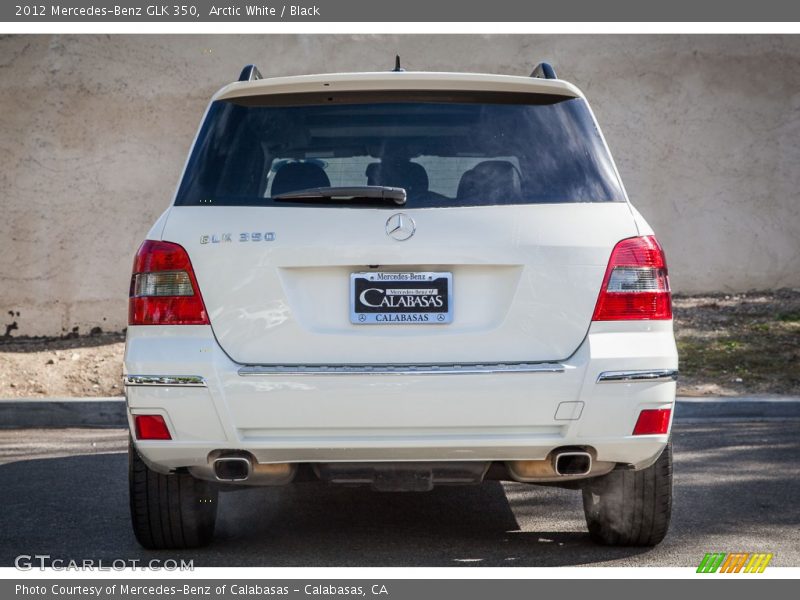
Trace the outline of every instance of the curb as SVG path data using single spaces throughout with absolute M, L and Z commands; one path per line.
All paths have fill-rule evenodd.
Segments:
M 113 397 L 111 398 L 53 398 L 31 399 L 0 399 L 0 429 L 51 428 L 69 428 L 73 427 L 92 428 L 120 428 L 127 427 L 126 405 L 123 397 Z
M 678 397 L 675 412 L 675 419 L 683 420 L 698 419 L 728 419 L 751 420 L 794 419 L 800 418 L 800 398 L 791 396 L 759 396 L 755 397 Z
M 104 398 L 70 398 L 0 399 L 0 429 L 53 428 L 126 428 L 128 424 L 124 397 L 108 397 Z M 706 419 L 739 419 L 743 420 L 788 419 L 800 418 L 800 397 L 763 396 L 759 397 L 677 397 L 675 420 Z

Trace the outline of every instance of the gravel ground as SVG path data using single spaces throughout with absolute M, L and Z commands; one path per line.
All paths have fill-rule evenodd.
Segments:
M 89 336 L 62 338 L 0 338 L 0 398 L 63 397 L 101 397 L 122 395 L 121 377 L 124 348 L 124 333 L 107 334 L 103 333 Z
M 676 295 L 674 299 L 675 325 L 681 363 L 679 394 L 727 396 L 754 394 L 800 395 L 800 290 L 781 290 L 774 292 L 756 292 L 732 295 L 719 294 L 694 296 Z M 93 335 L 57 339 L 0 337 L 0 398 L 57 397 L 97 397 L 121 395 L 121 365 L 124 347 L 124 333 L 97 333 Z

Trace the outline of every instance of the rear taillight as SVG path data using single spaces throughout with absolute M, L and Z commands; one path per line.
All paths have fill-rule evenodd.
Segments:
M 664 434 L 668 434 L 671 414 L 671 409 L 646 409 L 641 411 L 638 418 L 633 431 L 633 436 L 642 435 L 649 435 Z
M 209 323 L 204 305 L 188 255 L 182 246 L 173 243 L 148 240 L 143 243 L 135 258 L 130 289 L 129 308 L 129 325 L 200 325 Z
M 161 415 L 135 415 L 134 419 L 136 438 L 138 440 L 171 440 L 171 435 L 164 419 Z
M 671 298 L 667 268 L 663 250 L 654 236 L 647 236 L 626 239 L 619 242 L 612 251 L 593 316 L 593 321 L 628 320 L 660 320 L 672 318 Z

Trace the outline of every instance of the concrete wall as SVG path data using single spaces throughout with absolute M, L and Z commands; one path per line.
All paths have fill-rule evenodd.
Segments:
M 96 327 L 116 331 L 126 325 L 126 301 L 131 258 L 147 229 L 169 202 L 207 99 L 217 88 L 235 78 L 244 62 L 256 62 L 266 75 L 391 68 L 396 51 L 409 69 L 477 71 L 527 75 L 537 60 L 549 59 L 563 77 L 579 85 L 589 96 L 614 153 L 632 200 L 654 227 L 667 250 L 676 291 L 742 291 L 755 288 L 800 287 L 800 37 L 796 36 L 163 36 L 86 36 L 7 36 L 0 39 L 0 337 L 6 329 L 13 335 L 54 335 Z

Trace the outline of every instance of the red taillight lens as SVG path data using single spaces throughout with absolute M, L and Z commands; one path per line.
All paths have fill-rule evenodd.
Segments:
M 645 435 L 664 434 L 668 433 L 671 413 L 671 409 L 646 409 L 641 411 L 633 431 L 633 435 Z
M 129 309 L 129 325 L 196 325 L 209 323 L 204 305 L 188 255 L 182 246 L 173 243 L 148 240 L 143 243 L 135 257 L 130 290 Z
M 135 415 L 134 418 L 136 437 L 139 440 L 171 440 L 171 436 L 164 419 L 161 415 Z
M 667 267 L 663 250 L 654 236 L 627 238 L 616 245 L 612 252 L 594 312 L 592 321 L 627 320 L 663 320 L 672 318 L 671 297 Z

